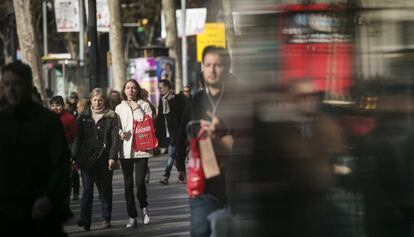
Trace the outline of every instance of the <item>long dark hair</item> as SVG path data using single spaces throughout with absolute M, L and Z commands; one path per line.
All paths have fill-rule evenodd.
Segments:
M 131 82 L 134 83 L 137 89 L 136 101 L 140 100 L 138 99 L 143 99 L 142 96 L 142 89 L 138 82 L 137 81 L 133 79 L 130 79 L 126 81 L 123 86 L 121 93 L 121 99 L 123 100 L 127 100 L 127 97 L 124 91 L 126 87 L 127 83 Z

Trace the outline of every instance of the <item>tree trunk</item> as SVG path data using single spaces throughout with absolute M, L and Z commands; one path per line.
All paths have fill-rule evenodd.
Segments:
M 120 0 L 109 0 L 110 24 L 110 48 L 112 60 L 112 83 L 113 89 L 120 91 L 122 90 L 123 83 L 126 81 L 126 70 L 125 63 L 123 55 L 123 48 L 122 44 L 123 40 L 123 30 L 121 22 L 120 9 Z
M 43 99 L 47 98 L 46 96 L 43 77 L 42 76 L 42 67 L 41 60 L 39 52 L 39 46 L 34 34 L 34 28 L 31 7 L 32 0 L 13 0 L 14 9 L 15 13 L 18 38 L 22 57 L 22 61 L 30 65 L 33 73 L 34 86 L 36 86 L 41 95 Z
M 162 9 L 164 14 L 165 14 L 166 36 L 165 44 L 168 49 L 169 47 L 169 56 L 175 59 L 175 87 L 176 91 L 180 90 L 181 86 L 181 57 L 179 57 L 178 52 L 177 32 L 176 17 L 176 13 L 175 1 L 169 0 L 162 0 Z
M 11 54 L 9 54 L 10 39 L 9 41 L 9 39 L 4 37 L 4 35 L 0 33 L 0 40 L 2 41 L 3 47 L 3 51 L 4 63 L 7 64 L 11 62 L 12 60 Z
M 231 0 L 224 0 L 223 3 L 224 18 L 225 22 L 225 27 L 226 43 L 227 49 L 231 57 L 233 56 L 233 51 L 234 33 L 233 35 L 234 29 L 232 11 L 232 7 Z M 231 67 L 233 70 L 233 61 L 235 60 L 231 60 L 232 64 Z

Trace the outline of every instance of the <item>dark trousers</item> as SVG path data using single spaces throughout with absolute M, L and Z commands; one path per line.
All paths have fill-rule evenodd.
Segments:
M 177 171 L 181 172 L 185 172 L 186 170 L 185 164 L 187 155 L 186 148 L 186 146 L 177 146 L 176 149 L 175 165 L 177 169 Z
M 80 184 L 79 178 L 80 180 L 79 174 L 77 170 L 73 170 L 72 173 L 72 189 L 74 194 L 79 194 Z
M 127 211 L 130 218 L 137 218 L 137 211 L 135 201 L 133 184 L 134 178 L 133 179 L 134 173 L 134 167 L 135 169 L 135 182 L 137 190 L 137 198 L 139 202 L 141 209 L 148 206 L 147 198 L 147 194 L 145 182 L 145 178 L 146 170 L 148 163 L 148 158 L 137 158 L 133 159 L 120 159 L 124 178 L 125 192 L 125 199 L 127 203 Z
M 81 218 L 85 223 L 90 224 L 91 220 L 92 210 L 93 197 L 94 185 L 95 180 L 98 181 L 97 184 L 101 193 L 101 205 L 102 211 L 101 215 L 103 219 L 109 221 L 111 220 L 112 204 L 112 193 L 113 195 L 112 186 L 112 181 L 113 171 L 109 170 L 105 165 L 92 171 L 86 171 L 82 170 L 81 175 L 82 175 L 83 191 L 81 203 Z
M 177 169 L 177 171 L 181 172 L 185 172 L 186 170 L 185 164 L 187 156 L 187 147 L 186 138 L 184 137 L 179 137 L 178 141 L 177 142 L 175 154 L 175 165 Z

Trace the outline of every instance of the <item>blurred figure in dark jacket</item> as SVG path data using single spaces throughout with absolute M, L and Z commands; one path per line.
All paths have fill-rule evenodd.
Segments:
M 161 97 L 159 101 L 158 110 L 158 114 L 156 120 L 156 134 L 159 141 L 159 146 L 168 148 L 168 157 L 166 166 L 164 174 L 159 183 L 168 184 L 171 171 L 174 164 L 175 158 L 177 139 L 181 118 L 182 114 L 185 104 L 185 99 L 180 95 L 176 95 L 174 91 L 170 80 L 160 80 L 159 86 Z
M 378 123 L 376 128 L 362 139 L 359 151 L 357 153 L 360 163 L 359 176 L 364 196 L 365 216 L 366 229 L 369 237 L 388 237 L 397 236 L 406 237 L 414 235 L 414 189 L 412 188 L 414 184 L 414 164 L 413 157 L 414 131 L 412 123 L 412 105 L 414 102 L 412 95 L 400 95 L 402 94 L 380 97 L 376 115 Z
M 4 95 L 7 105 L 0 113 L 0 201 L 0 236 L 66 236 L 62 228 L 62 224 L 70 216 L 69 205 L 67 200 L 70 190 L 70 154 L 61 123 L 58 116 L 32 100 L 33 81 L 31 67 L 17 60 L 7 65 L 2 68 L 2 82 Z
M 321 237 L 336 236 L 332 230 L 329 222 L 332 214 L 331 204 L 327 200 L 327 195 L 333 184 L 335 169 L 333 158 L 342 152 L 343 139 L 341 130 L 332 119 L 319 111 L 320 95 L 314 88 L 312 81 L 304 80 L 297 80 L 288 85 L 286 91 L 278 94 L 274 91 L 260 93 L 255 99 L 253 126 L 251 132 L 254 145 L 250 156 L 232 160 L 228 167 L 229 171 L 229 201 L 236 225 L 231 228 L 231 236 L 284 236 L 297 237 L 304 236 Z
M 191 92 L 188 92 L 188 96 L 186 96 L 186 92 L 184 92 L 189 86 L 185 87 L 181 93 L 183 94 L 185 105 L 182 114 L 178 132 L 177 139 L 175 163 L 178 173 L 178 183 L 186 183 L 186 169 L 185 164 L 187 156 L 188 150 L 188 146 L 186 130 L 186 126 L 191 119 L 191 103 L 192 99 Z

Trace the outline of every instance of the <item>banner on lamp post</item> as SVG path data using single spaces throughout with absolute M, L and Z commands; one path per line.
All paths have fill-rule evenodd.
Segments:
M 207 9 L 205 8 L 192 8 L 190 9 L 186 9 L 186 26 L 185 33 L 186 31 L 186 36 L 191 36 L 196 35 L 203 32 L 204 30 L 204 26 L 206 21 L 207 13 Z M 181 32 L 181 10 L 176 10 L 176 17 L 177 33 L 178 37 L 181 37 L 182 33 Z M 162 12 L 161 17 L 161 37 L 164 38 L 166 37 L 165 22 L 164 15 Z
M 110 26 L 110 18 L 109 9 L 108 0 L 98 0 L 96 1 L 97 25 L 97 30 L 100 32 L 109 32 Z
M 79 32 L 80 28 L 79 15 L 79 1 L 77 0 L 54 0 L 55 17 L 56 17 L 57 32 Z

